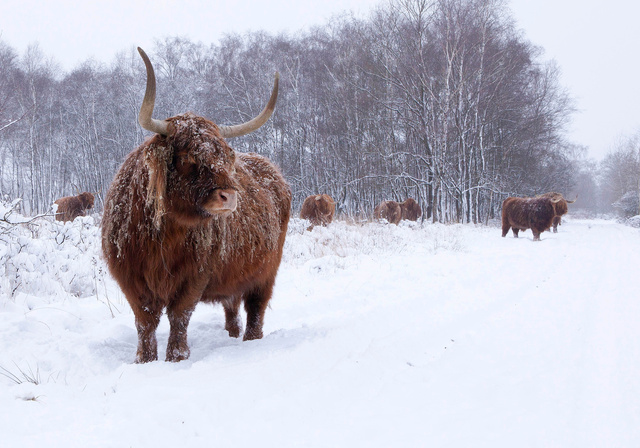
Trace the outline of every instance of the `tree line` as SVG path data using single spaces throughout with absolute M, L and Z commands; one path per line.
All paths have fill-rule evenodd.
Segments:
M 274 116 L 256 133 L 229 142 L 236 150 L 262 153 L 278 164 L 292 187 L 295 211 L 308 194 L 327 193 L 335 199 L 340 213 L 366 217 L 381 200 L 415 198 L 432 221 L 481 223 L 499 215 L 502 200 L 509 195 L 533 195 L 549 191 L 569 192 L 592 179 L 593 170 L 580 161 L 580 150 L 565 139 L 565 127 L 573 111 L 571 99 L 560 83 L 558 66 L 542 59 L 542 50 L 527 40 L 517 28 L 503 0 L 393 0 L 360 19 L 345 15 L 294 36 L 261 32 L 228 35 L 210 45 L 175 36 L 156 41 L 154 48 L 146 49 L 156 69 L 158 88 L 155 116 L 161 119 L 190 110 L 223 125 L 242 122 L 259 113 L 268 97 L 276 70 L 280 72 L 280 93 Z M 97 209 L 123 158 L 146 137 L 136 121 L 146 81 L 143 64 L 133 47 L 119 53 L 109 65 L 90 60 L 63 74 L 34 44 L 21 55 L 0 40 L 0 193 L 10 198 L 21 197 L 25 213 L 44 212 L 56 198 L 84 191 L 97 192 Z

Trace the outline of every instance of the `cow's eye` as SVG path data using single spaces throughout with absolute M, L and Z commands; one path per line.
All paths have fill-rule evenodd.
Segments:
M 194 157 L 190 155 L 182 155 L 177 158 L 176 165 L 178 169 L 182 172 L 188 172 L 194 170 L 196 166 L 196 161 Z

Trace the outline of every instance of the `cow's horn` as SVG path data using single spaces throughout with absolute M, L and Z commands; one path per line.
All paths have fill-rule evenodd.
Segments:
M 248 134 L 260 128 L 269 118 L 274 110 L 278 93 L 279 75 L 276 71 L 274 84 L 270 98 L 267 104 L 260 114 L 251 120 L 241 124 L 229 126 L 219 126 L 220 132 L 223 138 L 229 138 L 236 137 Z
M 574 203 L 577 199 L 578 195 L 576 195 L 575 199 L 572 201 L 568 201 L 567 199 L 567 203 Z
M 146 66 L 147 77 L 147 81 L 145 94 L 138 118 L 140 124 L 144 129 L 166 136 L 169 132 L 168 127 L 169 123 L 165 120 L 159 120 L 152 118 L 155 103 L 156 87 L 155 76 L 153 67 L 146 53 L 138 46 L 138 50 Z

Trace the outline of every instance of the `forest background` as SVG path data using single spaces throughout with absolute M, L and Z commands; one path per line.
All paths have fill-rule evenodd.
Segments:
M 295 211 L 307 195 L 325 192 L 337 199 L 339 213 L 365 218 L 381 200 L 416 198 L 432 222 L 485 222 L 499 215 L 502 200 L 508 196 L 530 196 L 554 190 L 579 199 L 574 206 L 589 214 L 617 212 L 627 217 L 638 214 L 640 182 L 640 135 L 621 139 L 604 159 L 597 161 L 586 158 L 586 149 L 568 140 L 566 130 L 576 107 L 567 89 L 561 85 L 559 66 L 543 59 L 543 50 L 527 40 L 501 2 L 474 0 L 395 0 L 375 10 L 366 19 L 344 16 L 295 35 L 262 33 L 229 34 L 214 43 L 194 42 L 182 36 L 166 37 L 147 50 L 156 69 L 159 93 L 154 116 L 164 118 L 190 110 L 221 124 L 235 124 L 259 113 L 268 97 L 275 70 L 281 73 L 280 94 L 274 117 L 257 133 L 231 141 L 236 150 L 258 152 L 277 162 L 292 187 Z M 55 199 L 82 191 L 97 192 L 97 211 L 114 174 L 127 154 L 146 137 L 136 120 L 145 86 L 144 66 L 134 48 L 123 49 L 108 66 L 90 59 L 66 73 L 35 44 L 20 54 L 0 39 L 0 191 L 3 199 L 22 198 L 22 213 L 45 213 Z

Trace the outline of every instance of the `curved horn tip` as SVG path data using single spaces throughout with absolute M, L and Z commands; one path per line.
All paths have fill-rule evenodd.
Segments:
M 145 51 L 140 47 L 137 47 L 138 52 L 142 58 L 145 63 L 145 65 L 151 65 L 150 59 L 149 58 Z
M 138 121 L 142 128 L 155 133 L 165 136 L 169 134 L 169 123 L 165 120 L 155 120 L 152 116 L 155 103 L 156 87 L 155 76 L 152 64 L 144 51 L 139 47 L 137 47 L 138 51 L 144 62 L 147 74 L 147 83 L 145 91 L 145 95 L 140 110 L 138 117 Z
M 276 71 L 273 88 L 267 104 L 259 115 L 244 123 L 230 126 L 228 125 L 222 125 L 218 126 L 220 133 L 223 138 L 230 138 L 242 136 L 251 133 L 258 129 L 267 121 L 274 111 L 277 100 L 279 87 L 279 72 Z

